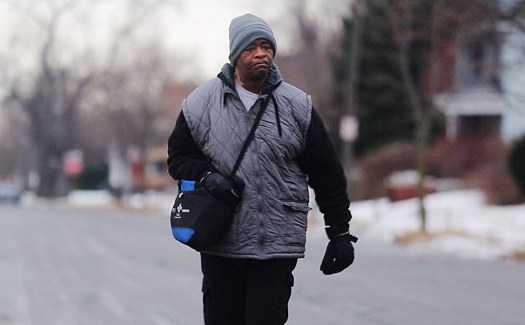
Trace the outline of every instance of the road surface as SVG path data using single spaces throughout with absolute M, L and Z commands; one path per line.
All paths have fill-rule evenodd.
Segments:
M 0 324 L 35 325 L 165 325 L 202 325 L 199 260 L 197 254 L 172 240 L 166 212 L 150 212 L 100 208 L 79 208 L 50 205 L 17 207 L 0 205 Z M 309 236 L 307 246 L 307 257 L 299 261 L 290 307 L 289 325 L 321 325 L 424 324 L 498 325 L 525 324 L 525 263 L 487 262 L 435 255 L 416 255 L 398 247 L 391 247 L 361 238 L 357 246 L 356 263 L 340 275 L 324 276 L 318 270 L 326 242 L 322 232 L 313 230 Z

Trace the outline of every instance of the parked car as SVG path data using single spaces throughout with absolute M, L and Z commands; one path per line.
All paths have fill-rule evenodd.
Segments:
M 22 196 L 23 190 L 24 189 L 16 184 L 8 182 L 0 182 L 0 203 L 12 203 L 16 204 L 20 202 Z

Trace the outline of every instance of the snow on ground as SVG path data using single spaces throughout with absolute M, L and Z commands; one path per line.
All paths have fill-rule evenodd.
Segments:
M 420 253 L 430 252 L 447 253 L 458 255 L 464 257 L 486 259 L 510 258 L 516 255 L 525 253 L 525 204 L 510 206 L 492 206 L 486 204 L 483 194 L 476 190 L 463 190 L 459 191 L 440 192 L 428 195 L 425 200 L 425 204 L 427 212 L 427 230 L 430 235 L 410 241 L 407 245 L 410 249 Z M 396 202 L 391 202 L 386 199 L 375 200 L 352 203 L 351 210 L 353 215 L 352 226 L 363 239 L 370 239 L 393 243 L 401 237 L 417 232 L 420 228 L 420 220 L 418 214 L 418 201 L 414 199 Z
M 515 257 L 516 255 L 525 256 L 525 204 L 510 206 L 494 206 L 486 204 L 482 192 L 475 190 L 457 190 L 440 192 L 428 195 L 425 200 L 427 212 L 427 228 L 429 235 L 422 237 L 413 236 L 420 228 L 420 220 L 418 216 L 418 201 L 414 199 L 392 202 L 385 198 L 367 201 L 352 202 L 351 207 L 353 218 L 351 225 L 352 232 L 362 241 L 378 241 L 391 244 L 399 243 L 401 237 L 414 239 L 404 244 L 412 251 L 419 254 L 442 253 L 458 255 L 462 257 L 482 259 L 503 259 Z M 173 193 L 148 192 L 141 196 L 135 194 L 124 200 L 124 206 L 136 209 L 155 209 L 167 215 L 174 198 Z M 67 201 L 71 205 L 80 207 L 93 206 L 101 206 L 113 204 L 108 193 L 97 191 L 79 191 L 70 193 Z M 324 235 L 321 215 L 313 202 L 313 210 L 310 216 L 309 235 Z

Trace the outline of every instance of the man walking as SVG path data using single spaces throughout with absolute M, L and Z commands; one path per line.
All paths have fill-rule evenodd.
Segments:
M 246 14 L 232 19 L 229 30 L 230 51 L 229 60 L 216 77 L 201 85 L 186 99 L 168 143 L 168 162 L 170 175 L 177 180 L 193 180 L 219 197 L 229 200 L 238 196 L 242 198 L 234 214 L 232 225 L 221 240 L 201 253 L 201 266 L 203 274 L 203 299 L 205 325 L 283 325 L 288 318 L 288 304 L 293 284 L 293 271 L 299 258 L 304 258 L 309 201 L 308 184 L 314 190 L 317 202 L 324 217 L 329 242 L 320 270 L 325 274 L 337 273 L 348 267 L 354 260 L 353 242 L 358 239 L 349 234 L 350 213 L 344 172 L 330 138 L 308 94 L 284 81 L 273 60 L 277 51 L 277 44 L 271 28 L 263 19 L 251 14 Z M 234 179 L 227 177 L 260 109 L 265 109 L 259 124 Z

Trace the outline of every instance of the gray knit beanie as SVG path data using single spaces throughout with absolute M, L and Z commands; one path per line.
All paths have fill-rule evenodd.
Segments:
M 276 42 L 272 31 L 269 25 L 262 19 L 252 14 L 245 14 L 235 18 L 230 22 L 229 33 L 230 50 L 229 59 L 231 64 L 234 65 L 242 51 L 255 40 L 262 38 L 268 40 L 273 50 L 273 55 L 275 58 L 276 50 Z

